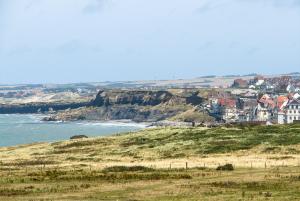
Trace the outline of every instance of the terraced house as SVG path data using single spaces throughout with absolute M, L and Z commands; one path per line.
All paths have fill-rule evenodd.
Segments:
M 294 121 L 299 121 L 300 119 L 300 99 L 292 99 L 294 100 L 290 100 L 286 107 L 286 123 L 294 123 Z

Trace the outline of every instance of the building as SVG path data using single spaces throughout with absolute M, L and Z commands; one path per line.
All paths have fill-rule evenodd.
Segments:
M 234 88 L 248 88 L 249 84 L 248 86 L 248 81 L 246 80 L 241 79 L 237 79 L 235 80 L 234 81 L 234 82 L 232 86 Z
M 287 92 L 290 93 L 295 93 L 296 91 L 296 89 L 293 85 L 289 84 L 286 89 Z
M 274 110 L 276 107 L 276 105 L 273 99 L 269 95 L 265 94 L 258 100 L 258 102 L 255 114 L 256 114 L 256 121 L 273 121 L 274 119 Z
M 286 123 L 288 123 L 289 124 L 295 122 L 293 121 L 297 121 L 300 120 L 300 100 L 298 99 L 292 99 L 294 100 L 290 100 L 289 102 L 286 106 Z
M 286 96 L 278 96 L 276 100 L 276 107 L 274 111 L 275 117 L 275 119 L 278 121 L 274 121 L 278 124 L 285 124 L 286 122 L 286 115 L 285 110 L 284 110 L 289 101 L 289 98 Z
M 218 104 L 219 104 L 221 118 L 226 122 L 236 122 L 238 120 L 238 116 L 236 104 L 236 100 L 234 99 L 224 98 L 222 98 L 218 100 Z

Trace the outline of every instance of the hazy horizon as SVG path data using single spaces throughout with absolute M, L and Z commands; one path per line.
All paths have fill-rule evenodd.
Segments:
M 214 75 L 202 75 L 195 77 L 181 78 L 171 79 L 148 79 L 140 80 L 142 79 L 130 80 L 112 80 L 92 81 L 88 81 L 68 82 L 47 82 L 33 83 L 35 82 L 27 83 L 1 83 L 0 81 L 0 86 L 19 85 L 59 85 L 78 84 L 99 83 L 107 83 L 112 82 L 110 83 L 117 82 L 133 82 L 146 81 L 144 82 L 154 81 L 183 80 L 188 80 L 204 78 L 210 77 L 214 76 L 222 78 L 223 77 L 231 77 L 229 76 L 236 77 L 241 77 L 241 80 L 243 77 L 252 76 L 264 76 L 268 77 L 289 75 L 294 74 L 300 74 L 300 72 L 286 72 L 288 73 L 272 74 L 266 74 L 252 73 L 240 75 L 236 74 L 237 75 L 232 74 Z
M 20 84 L 98 82 L 111 81 L 187 79 L 211 75 L 242 75 L 254 73 L 261 74 L 283 74 L 300 71 L 300 0 L 185 0 L 145 1 L 131 0 L 0 0 L 0 84 Z

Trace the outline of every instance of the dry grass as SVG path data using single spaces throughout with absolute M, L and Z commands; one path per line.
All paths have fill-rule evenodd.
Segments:
M 267 200 L 299 200 L 300 174 L 300 158 L 299 131 L 298 126 L 292 126 L 237 128 L 216 128 L 212 129 L 198 128 L 158 128 L 108 137 L 67 141 L 52 143 L 42 143 L 12 147 L 0 148 L 0 200 Z M 226 172 L 214 170 L 220 165 L 229 164 L 234 164 L 234 171 Z

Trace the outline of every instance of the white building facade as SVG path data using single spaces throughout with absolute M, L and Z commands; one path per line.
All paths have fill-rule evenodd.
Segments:
M 294 121 L 299 121 L 300 119 L 300 100 L 295 100 L 297 99 L 293 100 L 292 100 L 287 104 L 286 109 L 286 123 L 291 124 L 289 123 L 294 123 Z

